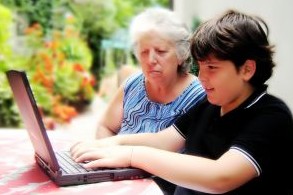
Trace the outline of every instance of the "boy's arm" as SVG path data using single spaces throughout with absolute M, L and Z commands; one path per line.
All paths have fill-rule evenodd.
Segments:
M 157 133 L 142 133 L 138 134 L 118 135 L 102 139 L 84 142 L 79 142 L 73 145 L 70 150 L 73 158 L 75 159 L 92 149 L 113 146 L 122 145 L 143 146 L 147 146 L 156 148 L 164 150 L 172 151 L 176 152 L 183 148 L 185 143 L 185 139 L 178 132 L 173 126 L 168 128 Z
M 214 160 L 197 156 L 183 154 L 173 151 L 179 151 L 183 146 L 185 141 L 177 131 L 171 127 L 159 133 L 149 134 L 151 133 L 120 136 L 114 136 L 109 138 L 124 146 L 112 145 L 109 147 L 102 147 L 86 148 L 73 152 L 73 157 L 77 162 L 92 161 L 84 165 L 86 168 L 107 167 L 137 167 L 171 182 L 181 186 L 203 192 L 216 194 L 228 192 L 246 183 L 253 178 L 259 176 L 253 164 L 241 153 L 233 149 L 229 150 L 218 159 Z M 146 145 L 153 147 L 146 147 Z

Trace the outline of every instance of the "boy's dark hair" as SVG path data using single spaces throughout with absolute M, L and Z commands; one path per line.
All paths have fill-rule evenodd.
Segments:
M 193 35 L 191 39 L 191 54 L 196 61 L 202 61 L 207 59 L 211 55 L 221 60 L 229 60 L 233 62 L 238 70 L 244 63 L 248 59 L 256 61 L 256 71 L 250 82 L 253 86 L 258 87 L 265 83 L 271 76 L 275 65 L 272 58 L 273 54 L 273 46 L 270 45 L 268 41 L 268 32 L 269 30 L 267 25 L 261 18 L 254 16 L 250 16 L 233 10 L 229 10 L 223 15 L 218 18 L 212 19 L 200 25 L 199 27 Z M 263 31 L 265 27 L 266 31 Z

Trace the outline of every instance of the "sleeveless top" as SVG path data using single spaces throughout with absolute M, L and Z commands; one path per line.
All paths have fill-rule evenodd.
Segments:
M 132 76 L 126 80 L 124 88 L 123 111 L 123 117 L 121 127 L 117 134 L 130 134 L 152 132 L 157 132 L 166 128 L 172 125 L 177 117 L 187 112 L 191 107 L 195 105 L 202 100 L 205 96 L 204 91 L 198 79 L 197 78 L 173 101 L 169 103 L 165 104 L 154 102 L 148 99 L 147 93 L 145 87 L 145 76 L 141 73 L 137 73 Z

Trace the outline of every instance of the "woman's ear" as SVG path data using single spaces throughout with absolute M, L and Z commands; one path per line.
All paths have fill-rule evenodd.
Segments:
M 242 70 L 243 78 L 247 81 L 248 81 L 252 78 L 255 73 L 256 69 L 256 64 L 255 60 L 246 60 L 243 66 L 242 65 Z

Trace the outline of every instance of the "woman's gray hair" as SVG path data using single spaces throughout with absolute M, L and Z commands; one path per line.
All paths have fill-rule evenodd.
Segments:
M 180 20 L 178 16 L 172 11 L 168 9 L 164 8 L 156 7 L 152 7 L 154 8 L 149 8 L 142 12 L 138 16 L 134 17 L 130 25 L 129 31 L 130 37 L 130 43 L 133 50 L 135 56 L 138 57 L 137 52 L 137 43 L 139 38 L 142 34 L 147 33 L 151 30 L 156 30 L 156 32 L 161 33 L 167 37 L 171 41 L 175 43 L 177 58 L 182 63 L 181 66 L 178 66 L 178 72 L 182 73 L 186 73 L 190 71 L 191 64 L 189 58 L 190 60 L 190 43 L 189 39 L 191 34 L 186 24 Z

